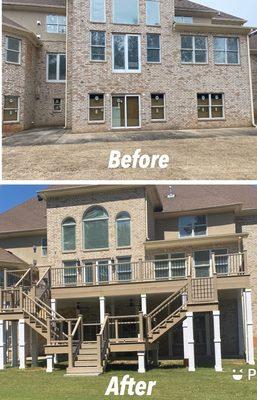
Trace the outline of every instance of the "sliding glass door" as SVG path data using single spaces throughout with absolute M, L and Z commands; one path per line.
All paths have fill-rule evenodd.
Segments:
M 139 96 L 135 95 L 126 95 L 122 96 L 112 96 L 112 128 L 136 128 L 140 127 L 140 111 Z

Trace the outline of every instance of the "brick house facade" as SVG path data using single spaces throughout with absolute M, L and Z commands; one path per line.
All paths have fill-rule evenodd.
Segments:
M 250 44 L 251 58 L 252 78 L 253 93 L 254 109 L 255 120 L 257 120 L 257 31 L 255 31 L 250 37 Z

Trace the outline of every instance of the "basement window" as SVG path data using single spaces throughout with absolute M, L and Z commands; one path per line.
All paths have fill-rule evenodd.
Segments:
M 204 93 L 199 93 L 197 96 L 198 115 L 198 119 L 202 120 L 219 119 L 223 119 L 224 117 L 224 95 L 221 93 L 210 93 L 212 94 Z
M 5 46 L 6 62 L 16 64 L 20 64 L 21 62 L 21 40 L 16 38 L 10 37 L 6 37 L 5 40 Z
M 89 97 L 89 121 L 92 122 L 104 122 L 104 94 L 90 94 Z
M 3 119 L 4 123 L 8 123 L 19 122 L 19 114 L 20 98 L 17 96 L 4 96 L 4 102 Z
M 51 33 L 64 34 L 66 33 L 66 18 L 65 16 L 53 15 L 48 15 L 46 18 L 47 33 Z
M 165 95 L 163 94 L 157 93 L 159 94 L 151 94 L 151 120 L 154 121 L 165 120 Z
M 61 112 L 62 110 L 62 100 L 59 98 L 54 98 L 53 101 L 53 111 L 56 112 Z

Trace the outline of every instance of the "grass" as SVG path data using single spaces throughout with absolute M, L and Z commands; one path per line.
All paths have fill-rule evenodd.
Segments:
M 156 380 L 157 384 L 154 389 L 151 397 L 143 396 L 140 398 L 183 400 L 229 400 L 233 399 L 256 400 L 257 396 L 257 376 L 250 381 L 247 380 L 246 375 L 248 367 L 240 361 L 224 362 L 224 372 L 220 373 L 216 373 L 213 368 L 200 368 L 195 371 L 190 373 L 180 366 L 164 366 L 157 369 L 153 369 L 144 374 L 139 374 L 129 367 L 125 370 L 118 367 L 98 377 L 64 377 L 64 370 L 60 369 L 51 374 L 47 374 L 42 368 L 32 369 L 29 368 L 23 371 L 16 369 L 9 369 L 0 372 L 0 383 L 1 393 L 0 398 L 4 400 L 82 400 L 102 400 L 111 377 L 115 375 L 121 378 L 127 373 L 137 381 L 142 380 Z M 242 381 L 237 382 L 232 379 L 232 371 L 234 368 L 238 369 L 243 368 L 245 374 Z M 137 397 L 125 395 L 123 399 L 129 399 Z M 117 396 L 109 396 L 109 398 L 114 398 Z

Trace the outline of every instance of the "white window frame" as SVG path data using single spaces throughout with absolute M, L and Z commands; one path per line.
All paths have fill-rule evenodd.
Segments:
M 208 236 L 208 216 L 204 214 L 198 214 L 196 215 L 188 215 L 182 216 L 178 218 L 178 234 L 179 238 L 184 239 L 188 239 L 194 237 L 204 237 Z M 183 225 L 181 223 L 181 217 L 188 217 L 192 218 L 197 217 L 200 216 L 205 216 L 206 220 L 206 233 L 203 235 L 195 235 L 195 231 L 194 226 L 196 225 L 192 224 L 192 235 L 188 236 L 181 236 L 180 234 L 180 230 Z
M 47 237 L 43 237 L 45 238 L 41 238 L 41 253 L 42 257 L 45 257 L 43 258 L 47 257 L 47 247 L 48 249 L 47 242 Z M 44 240 L 46 240 L 46 245 L 42 244 L 44 243 Z M 45 250 L 45 254 L 44 252 Z
M 180 43 L 181 50 L 180 48 L 181 56 L 180 54 L 181 60 L 181 64 L 186 65 L 194 65 L 192 64 L 201 65 L 205 65 L 209 64 L 209 56 L 208 41 L 208 37 L 203 35 L 193 35 L 187 34 L 189 35 L 184 34 L 182 35 L 181 36 L 181 45 Z M 198 36 L 199 37 L 205 38 L 206 48 L 207 49 L 196 49 L 195 44 L 195 40 Z M 193 44 L 193 48 L 191 49 L 182 47 L 182 37 L 191 37 L 193 38 L 192 42 Z M 193 59 L 193 61 L 188 62 L 182 61 L 182 51 L 192 51 Z M 205 51 L 206 53 L 206 62 L 197 62 L 195 61 L 196 57 L 196 51 Z
M 90 33 L 90 61 L 92 62 L 96 62 L 101 63 L 106 62 L 106 31 L 95 30 L 91 30 Z M 97 45 L 92 45 L 92 33 L 94 32 L 100 32 L 105 34 L 105 42 L 104 46 Z M 104 60 L 96 60 L 92 59 L 92 47 L 97 47 L 102 48 L 104 47 Z
M 141 73 L 141 35 L 137 34 L 136 34 L 135 34 L 114 33 L 113 35 L 112 33 L 112 72 L 115 73 Z M 114 40 L 115 36 L 124 36 L 124 44 L 125 64 L 125 68 L 123 69 L 115 69 L 114 66 L 115 61 L 114 52 Z M 133 69 L 128 69 L 128 37 L 138 37 L 138 57 L 139 65 L 137 70 Z
M 113 110 L 112 102 L 111 104 L 111 125 L 112 129 L 120 130 L 123 129 L 137 129 L 141 128 L 141 96 L 137 94 L 121 94 L 120 97 L 124 97 L 125 99 L 125 126 L 123 127 L 113 127 L 112 108 Z M 138 97 L 139 111 L 139 126 L 127 126 L 127 98 L 129 97 Z M 112 97 L 119 97 L 119 95 L 117 95 L 113 94 Z M 112 101 L 112 99 L 110 100 Z
M 115 8 L 114 4 L 114 0 L 112 0 L 112 23 L 116 25 L 125 25 L 134 26 L 138 26 L 140 22 L 140 4 L 139 4 L 141 0 L 137 0 L 137 10 L 138 22 L 135 24 L 130 23 L 126 22 L 114 22 Z
M 17 110 L 17 120 L 8 121 L 4 121 L 4 117 L 3 120 L 3 124 L 8 124 L 19 123 L 20 121 L 20 96 L 14 96 L 8 95 L 4 95 L 3 106 L 5 103 L 5 97 L 14 97 L 18 98 L 18 108 L 8 108 L 4 107 L 3 110 L 3 111 L 8 110 Z
M 21 48 L 22 40 L 19 38 L 12 36 L 6 36 L 5 39 L 5 62 L 11 64 L 17 65 L 21 65 Z M 19 60 L 18 62 L 8 61 L 7 58 L 7 51 L 11 51 L 15 52 L 19 54 Z M 14 39 L 19 41 L 19 50 L 15 50 L 11 49 L 8 48 L 8 40 L 9 38 Z
M 186 279 L 188 273 L 187 268 L 186 253 L 183 251 L 179 252 L 170 252 L 162 254 L 158 254 L 153 257 L 155 257 L 154 262 L 167 262 L 168 277 L 160 278 L 156 278 L 156 276 L 155 275 L 155 280 L 164 280 L 166 279 L 171 280 Z M 185 276 L 179 276 L 174 278 L 172 274 L 172 270 L 173 270 L 172 266 L 172 255 L 174 255 L 175 254 L 184 254 L 184 256 L 181 260 L 185 258 Z M 163 256 L 167 256 L 167 259 L 159 259 L 156 257 L 161 257 Z M 155 265 L 154 264 L 154 274 L 156 271 Z M 176 260 L 176 258 L 173 259 L 174 260 Z
M 161 34 L 155 33 L 147 33 L 147 38 L 149 34 L 150 35 L 155 35 L 159 37 L 159 48 L 151 48 L 147 46 L 147 43 L 146 44 L 147 48 L 146 51 L 146 58 L 147 64 L 161 64 L 162 60 L 161 43 Z M 148 61 L 148 50 L 159 50 L 159 61 Z
M 130 256 L 120 256 L 118 257 L 117 258 L 117 265 L 116 263 L 117 268 L 115 272 L 116 272 L 116 278 L 118 282 L 126 282 L 124 283 L 132 282 L 133 280 L 133 276 L 132 261 L 132 257 Z M 124 274 L 127 273 L 131 274 L 131 278 L 129 280 L 125 280 L 119 279 L 119 274 Z M 129 263 L 130 267 L 130 271 L 119 271 L 119 266 L 123 264 L 128 265 Z M 129 262 L 125 262 L 124 259 L 130 259 L 130 261 Z
M 226 65 L 237 66 L 241 64 L 240 57 L 240 46 L 239 37 L 235 36 L 226 37 L 224 36 L 214 36 L 213 41 L 213 54 L 214 64 L 217 65 Z M 220 63 L 215 61 L 215 52 L 219 52 L 219 50 L 216 50 L 214 47 L 214 39 L 216 38 L 225 39 L 225 61 L 224 63 Z M 228 60 L 228 53 L 233 52 L 235 53 L 235 51 L 229 51 L 228 48 L 227 43 L 228 39 L 237 39 L 237 46 L 238 62 L 236 63 L 229 63 Z
M 225 115 L 225 97 L 224 93 L 215 93 L 211 92 L 213 93 L 204 93 L 209 96 L 209 106 L 208 104 L 209 112 L 209 117 L 207 118 L 199 118 L 198 113 L 198 107 L 200 107 L 198 104 L 198 99 L 197 102 L 197 112 L 198 120 L 201 121 L 208 121 L 223 120 L 226 118 Z M 212 117 L 212 109 L 213 105 L 212 107 L 211 97 L 214 94 L 221 94 L 222 96 L 222 109 L 223 113 L 222 117 Z M 206 108 L 208 107 L 203 105 L 202 108 Z M 221 106 L 217 106 L 220 108 L 221 108 Z
M 88 121 L 92 124 L 100 124 L 105 122 L 105 94 L 103 93 L 89 93 L 88 96 Z M 100 107 L 100 106 L 91 107 L 90 104 L 90 96 L 93 95 L 103 95 L 103 106 Z M 100 108 L 98 109 L 103 109 L 103 119 L 101 120 L 90 120 L 90 109 L 94 108 L 92 109 Z
M 55 97 L 54 99 L 53 97 L 53 112 L 56 113 L 61 113 L 62 111 L 62 99 L 60 98 Z M 54 108 L 55 104 L 55 100 L 58 100 L 56 99 L 60 100 L 60 110 L 55 110 Z
M 149 26 L 157 26 L 157 27 L 161 25 L 161 4 L 160 0 L 147 0 L 146 3 L 146 25 Z M 149 3 L 152 3 L 150 2 L 155 2 L 159 4 L 159 23 L 157 24 L 153 24 L 155 25 L 150 24 L 147 20 L 147 8 Z
M 67 259 L 62 261 L 63 271 L 63 286 L 68 287 L 73 287 L 78 285 L 78 276 L 79 278 L 78 269 L 77 260 L 74 259 L 68 260 Z M 67 275 L 66 277 L 71 276 L 75 278 L 75 275 L 76 277 L 76 282 L 74 283 L 69 283 L 71 284 L 65 283 L 65 269 L 66 268 L 70 268 L 70 269 L 74 268 L 76 271 L 76 275 L 75 274 L 73 275 Z M 75 266 L 71 267 L 65 267 L 65 265 L 66 262 L 75 262 L 76 264 Z
M 66 79 L 62 80 L 59 79 L 60 73 L 60 56 L 65 56 L 66 62 L 66 75 L 67 73 L 67 63 L 66 54 L 64 53 L 56 53 L 49 52 L 46 56 L 47 60 L 46 65 L 46 82 L 49 83 L 65 83 L 66 81 Z M 57 79 L 53 80 L 49 80 L 48 76 L 49 68 L 49 55 L 56 55 L 57 57 L 57 63 L 56 67 L 57 71 Z
M 221 256 L 228 256 L 228 250 L 229 249 L 221 247 L 223 248 L 206 249 L 202 249 L 196 250 L 193 252 L 193 277 L 196 278 L 196 268 L 202 268 L 200 267 L 195 267 L 195 253 L 198 252 L 205 252 L 209 251 L 209 277 L 213 277 L 212 262 L 212 254 L 215 253 L 215 249 L 216 251 L 223 250 L 227 252 L 225 254 L 221 254 Z M 220 274 L 220 276 L 225 276 L 229 275 L 229 264 L 228 266 L 228 273 L 226 274 Z M 201 279 L 200 276 L 199 279 Z M 217 253 L 216 255 L 218 255 Z
M 64 15 L 48 14 L 46 17 L 46 32 L 49 34 L 63 34 L 65 35 L 67 31 L 67 17 Z M 49 24 L 47 21 L 48 17 L 57 17 L 57 24 Z M 48 26 L 50 25 L 54 26 L 53 25 L 57 26 L 57 32 L 49 32 L 48 30 Z M 59 17 L 65 17 L 65 25 L 60 23 L 59 22 Z M 59 26 L 65 26 L 65 32 L 59 32 Z
M 95 23 L 106 23 L 106 0 L 103 1 L 104 3 L 103 17 L 103 21 L 98 20 L 94 20 L 92 17 L 92 11 L 93 1 L 95 0 L 90 0 L 90 12 L 89 10 L 90 14 L 90 22 Z
M 151 115 L 152 117 L 152 108 L 163 108 L 164 110 L 164 118 L 160 119 L 153 119 L 151 118 L 151 121 L 154 122 L 161 122 L 166 121 L 166 94 L 164 93 L 152 93 L 150 94 L 151 106 Z M 157 94 L 161 94 L 163 95 L 164 105 L 159 107 L 157 106 L 152 106 L 152 95 L 155 95 L 153 94 L 159 95 Z

